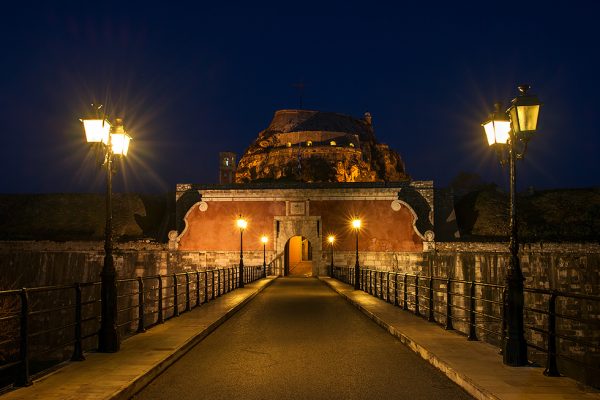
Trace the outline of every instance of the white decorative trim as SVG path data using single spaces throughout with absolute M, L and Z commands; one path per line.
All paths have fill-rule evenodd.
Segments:
M 411 214 L 412 214 L 413 218 L 412 226 L 415 233 L 424 241 L 426 241 L 424 235 L 420 233 L 416 227 L 416 223 L 418 219 L 418 217 L 416 213 L 411 206 L 407 203 L 401 200 L 396 200 L 400 205 L 406 207 Z
M 201 212 L 203 212 L 207 211 L 208 207 L 208 203 L 204 201 L 201 201 L 198 207 Z
M 402 207 L 402 203 L 400 201 L 396 199 L 391 202 L 391 207 L 393 211 L 399 211 Z
M 193 206 L 189 208 L 185 215 L 183 219 L 185 225 L 183 230 L 179 236 L 177 237 L 177 241 L 178 241 L 184 236 L 187 231 L 189 227 L 188 218 L 189 214 L 195 210 L 197 205 L 199 208 L 199 204 L 202 202 L 196 202 Z

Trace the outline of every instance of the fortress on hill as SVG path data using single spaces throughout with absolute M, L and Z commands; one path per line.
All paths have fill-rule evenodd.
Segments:
M 239 261 L 240 233 L 235 229 L 234 220 L 241 215 L 248 220 L 248 227 L 244 232 L 244 250 L 252 253 L 262 250 L 261 235 L 268 236 L 268 261 L 281 275 L 324 275 L 330 262 L 330 247 L 326 237 L 334 235 L 338 264 L 354 264 L 354 233 L 349 227 L 350 218 L 361 218 L 363 225 L 360 232 L 360 255 L 378 263 L 387 263 L 394 252 L 420 253 L 434 247 L 434 194 L 432 181 L 415 182 L 411 180 L 400 155 L 376 139 L 370 113 L 358 118 L 336 113 L 304 110 L 281 110 L 276 112 L 271 122 L 250 145 L 237 164 L 235 153 L 220 153 L 220 185 L 177 184 L 177 231 L 170 236 L 172 249 L 204 253 L 206 265 L 233 265 Z
M 377 142 L 372 125 L 372 116 L 367 112 L 361 120 L 337 113 L 303 110 L 281 110 L 276 112 L 269 126 L 259 134 L 240 159 L 235 176 L 235 182 L 242 183 L 284 180 L 306 182 L 368 182 L 389 181 L 396 182 L 409 180 L 404 164 L 399 154 L 392 150 L 386 145 Z

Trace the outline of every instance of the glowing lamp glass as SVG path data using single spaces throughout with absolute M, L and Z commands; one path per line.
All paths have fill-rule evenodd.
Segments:
M 241 218 L 237 220 L 237 225 L 239 229 L 246 229 L 247 225 L 247 221 Z
M 518 105 L 511 107 L 510 111 L 511 119 L 513 122 L 513 126 L 515 133 L 528 132 L 532 132 L 537 130 L 537 125 L 539 114 L 540 105 L 539 104 L 535 105 Z
M 86 136 L 86 139 L 88 143 L 101 142 L 107 144 L 108 142 L 111 125 L 108 121 L 101 119 L 82 119 Z
M 261 238 L 261 242 L 264 244 L 266 244 L 268 241 L 268 237 L 266 236 L 262 236 Z
M 329 236 L 328 238 L 328 242 L 331 244 L 333 244 L 335 240 L 335 237 L 333 236 Z
M 502 120 L 492 119 L 483 124 L 483 125 L 488 142 L 489 146 L 496 144 L 506 144 L 508 141 L 511 127 L 510 126 L 510 121 Z
M 529 85 L 523 84 L 518 86 L 520 94 L 512 100 L 511 106 L 508 110 L 511 118 L 513 131 L 521 138 L 527 138 L 536 131 L 541 103 L 536 96 L 528 93 Z
M 129 143 L 130 145 L 131 138 L 128 134 L 124 133 L 113 133 L 111 136 L 111 142 L 113 154 L 126 156 L 128 151 Z
M 354 219 L 352 222 L 352 227 L 355 229 L 360 229 L 361 225 L 361 220 L 359 219 Z

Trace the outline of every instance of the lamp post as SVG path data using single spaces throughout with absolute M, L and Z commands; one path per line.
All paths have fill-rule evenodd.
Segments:
M 243 252 L 243 232 L 247 226 L 247 220 L 243 219 L 241 213 L 237 221 L 237 226 L 240 231 L 240 250 L 239 273 L 239 287 L 242 288 L 244 287 L 244 275 Z
M 354 289 L 359 291 L 360 287 L 360 269 L 358 253 L 358 244 L 359 232 L 361 225 L 361 220 L 359 219 L 353 219 L 352 222 L 352 226 L 355 231 L 356 241 L 356 252 L 354 282 Z
M 104 249 L 105 253 L 101 277 L 101 323 L 98 335 L 98 351 L 103 352 L 117 352 L 120 348 L 120 339 L 116 324 L 117 314 L 117 299 L 116 272 L 113 255 L 112 218 L 112 176 L 114 172 L 113 164 L 115 156 L 126 156 L 131 138 L 124 130 L 122 119 L 117 118 L 113 127 L 103 114 L 102 118 L 97 115 L 88 119 L 81 119 L 84 126 L 87 142 L 95 145 L 102 155 L 102 166 L 106 168 L 107 179 L 106 192 L 106 213 Z M 100 112 L 101 106 L 95 108 L 96 113 Z
M 261 242 L 263 243 L 263 277 L 266 277 L 266 245 L 268 241 L 268 237 L 265 235 L 264 234 L 261 238 Z
M 527 365 L 527 346 L 524 334 L 523 309 L 524 305 L 523 284 L 524 280 L 518 256 L 518 228 L 516 216 L 516 161 L 524 157 L 529 141 L 535 133 L 541 104 L 536 96 L 527 93 L 530 85 L 518 85 L 519 95 L 511 101 L 511 105 L 506 112 L 502 112 L 500 103 L 495 104 L 495 110 L 483 125 L 487 139 L 490 146 L 495 148 L 503 165 L 508 162 L 509 168 L 509 182 L 510 186 L 509 197 L 510 206 L 509 215 L 509 221 L 510 239 L 509 243 L 510 259 L 505 281 L 505 292 L 506 330 L 503 334 L 503 363 L 512 366 L 520 366 Z
M 330 272 L 329 276 L 332 277 L 333 277 L 334 264 L 334 252 L 333 254 L 334 249 L 333 248 L 335 240 L 335 236 L 331 235 L 328 236 L 328 241 L 330 245 L 331 253 L 331 257 Z

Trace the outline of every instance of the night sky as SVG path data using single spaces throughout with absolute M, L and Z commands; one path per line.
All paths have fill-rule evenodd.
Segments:
M 91 102 L 104 103 L 112 117 L 122 116 L 133 139 L 126 165 L 118 172 L 115 190 L 159 193 L 174 190 L 176 183 L 217 183 L 219 151 L 234 151 L 240 156 L 257 134 L 268 125 L 275 110 L 299 107 L 300 99 L 294 84 L 304 83 L 304 109 L 331 111 L 361 117 L 366 110 L 372 113 L 377 138 L 400 153 L 413 180 L 433 180 L 437 186 L 447 186 L 460 171 L 472 172 L 505 187 L 506 176 L 486 142 L 480 125 L 498 99 L 506 104 L 517 94 L 516 85 L 526 81 L 544 104 L 540 116 L 540 129 L 519 169 L 520 190 L 532 185 L 535 189 L 598 186 L 600 139 L 598 118 L 600 86 L 599 2 L 480 2 L 442 6 L 432 2 L 395 2 L 386 5 L 375 2 L 288 2 L 217 6 L 194 2 L 181 4 L 142 2 L 18 2 L 2 8 L 0 68 L 1 193 L 100 192 L 105 179 L 86 143 L 79 119 L 85 115 Z

